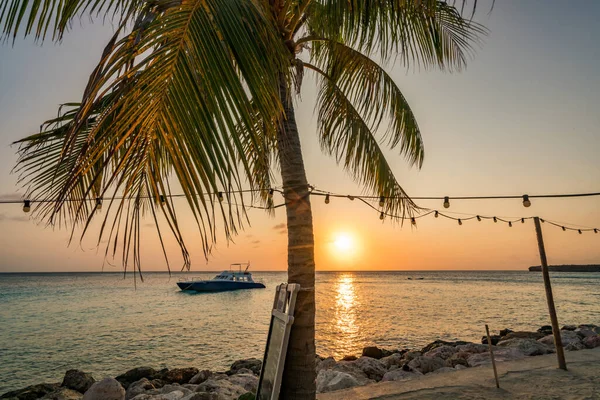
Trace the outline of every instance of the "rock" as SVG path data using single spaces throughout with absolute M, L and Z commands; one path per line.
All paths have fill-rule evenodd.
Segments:
M 553 333 L 552 326 L 548 325 L 545 325 L 541 327 L 536 331 L 540 333 L 541 333 L 545 335 L 549 335 Z
M 211 393 L 202 392 L 198 393 L 194 393 L 183 397 L 181 400 L 220 400 L 218 394 L 214 393 Z
M 580 338 L 581 339 L 583 339 L 587 337 L 592 337 L 598 335 L 591 329 L 593 328 L 583 327 L 578 327 L 575 331 Z
M 368 357 L 363 356 L 356 360 L 352 362 L 362 371 L 363 371 L 368 378 L 376 381 L 380 381 L 385 373 L 387 372 L 385 366 L 381 361 Z
M 177 390 L 164 394 L 141 394 L 133 398 L 132 400 L 179 400 L 183 399 L 185 395 L 182 391 Z M 193 393 L 188 393 L 188 396 L 195 394 Z
M 560 331 L 562 343 L 565 348 L 568 344 L 573 343 L 581 342 L 580 338 L 576 332 L 568 330 L 562 330 Z M 554 346 L 554 335 L 548 335 L 538 340 L 539 342 L 548 346 Z
M 587 347 L 580 341 L 578 342 L 572 342 L 567 344 L 564 348 L 567 351 L 576 351 L 585 349 Z
M 207 380 L 212 374 L 213 373 L 209 370 L 204 370 L 200 371 L 189 380 L 190 385 L 191 384 L 199 384 Z
M 498 335 L 490 335 L 492 345 L 495 345 L 501 340 L 502 336 Z M 482 336 L 481 343 L 484 344 L 488 344 L 487 336 Z
M 562 327 L 561 330 L 568 331 L 576 331 L 574 330 L 578 328 L 574 325 L 566 325 Z
M 231 367 L 227 374 L 230 375 L 235 374 L 239 369 L 243 368 L 251 370 L 256 376 L 260 375 L 262 365 L 262 361 L 255 358 L 240 360 L 234 362 Z
M 347 362 L 345 361 L 341 361 L 334 366 L 329 370 L 332 370 L 346 373 L 352 376 L 357 380 L 360 385 L 364 385 L 373 381 L 368 378 L 365 372 L 362 371 L 356 363 L 356 361 Z
M 512 332 L 514 331 L 508 328 L 505 329 L 501 330 L 500 329 L 499 335 L 502 337 L 507 335 Z
M 455 347 L 461 345 L 465 345 L 469 343 L 469 342 L 462 341 L 458 341 L 452 342 L 441 340 L 437 340 L 427 345 L 427 346 L 421 349 L 421 353 L 426 353 L 438 347 L 445 346 L 443 345 Z
M 448 359 L 446 360 L 445 365 L 446 367 L 450 367 L 455 368 L 460 365 L 468 368 L 468 364 L 467 360 L 469 356 L 474 353 L 458 352 L 453 355 Z
M 423 374 L 427 374 L 445 366 L 445 361 L 438 357 L 427 357 L 421 356 L 414 359 L 408 363 L 408 367 L 413 371 L 417 370 Z
M 154 387 L 158 389 L 163 387 L 167 383 L 159 379 L 152 379 L 150 381 Z
M 423 375 L 423 374 L 417 371 L 412 372 L 410 371 L 405 371 L 401 369 L 396 369 L 385 373 L 381 381 L 383 382 L 388 381 L 400 381 L 412 379 L 416 378 Z
M 384 366 L 385 368 L 389 370 L 392 366 L 401 366 L 404 362 L 404 356 L 399 353 L 395 353 L 391 355 L 383 358 L 379 360 Z
M 582 343 L 588 348 L 593 348 L 600 347 L 600 335 L 598 335 L 591 337 L 587 337 L 583 339 Z
M 80 400 L 83 398 L 83 394 L 81 392 L 67 388 L 68 387 L 62 387 L 57 390 L 44 396 L 40 399 L 47 400 Z
M 460 370 L 468 368 L 469 367 L 465 365 L 461 365 L 459 364 L 455 366 L 454 369 L 456 370 Z
M 418 357 L 422 356 L 422 353 L 417 351 L 409 351 L 404 354 L 403 357 L 406 362 L 408 362 Z
M 501 338 L 500 342 L 505 340 L 514 339 L 532 339 L 537 340 L 545 336 L 543 335 L 545 334 L 538 332 L 519 331 L 515 332 L 511 332 Z
M 247 392 L 243 387 L 234 384 L 227 379 L 215 380 L 211 378 L 199 385 L 196 390 L 198 392 L 202 392 L 213 393 L 217 394 L 219 400 L 224 399 L 236 399 Z
M 358 359 L 359 358 L 353 355 L 347 355 L 342 358 L 342 361 L 354 361 Z
M 371 346 L 363 348 L 362 355 L 364 357 L 368 357 L 376 359 L 380 359 L 384 357 L 386 357 L 392 354 L 393 354 L 393 352 L 389 350 L 379 348 L 375 346 Z
M 325 370 L 333 368 L 336 364 L 336 362 L 334 358 L 332 357 L 330 357 L 323 360 L 318 364 L 316 370 L 317 370 L 317 374 L 320 370 Z
M 498 362 L 514 360 L 521 359 L 525 357 L 525 356 L 518 348 L 497 348 L 494 352 L 495 361 Z M 491 364 L 490 353 L 480 353 L 478 354 L 471 354 L 467 359 L 469 367 L 474 367 L 482 365 Z
M 594 327 L 592 330 L 596 333 L 600 335 L 600 327 Z
M 353 376 L 349 374 L 340 371 L 330 370 L 321 370 L 318 374 L 316 380 L 316 384 L 317 392 L 321 393 L 350 388 L 360 385 L 359 381 Z
M 63 379 L 61 386 L 77 391 L 81 393 L 85 393 L 92 385 L 95 381 L 91 374 L 86 373 L 78 370 L 73 369 L 67 371 Z
M 255 400 L 255 394 L 250 392 L 248 392 L 238 398 L 237 400 Z
M 146 378 L 142 378 L 141 380 L 131 383 L 127 389 L 125 399 L 128 400 L 133 398 L 140 394 L 144 393 L 149 390 L 153 390 L 157 388 Z
M 174 392 L 182 392 L 182 397 L 191 393 L 193 391 L 189 389 L 184 387 L 177 384 L 168 384 L 159 390 L 161 394 L 168 394 Z M 193 388 L 197 389 L 197 385 Z
M 84 393 L 83 400 L 124 400 L 126 392 L 120 382 L 115 379 L 111 378 L 106 378 L 102 380 L 97 382 L 96 382 Z
M 54 392 L 60 388 L 59 383 L 55 384 L 40 384 L 29 386 L 25 388 L 3 394 L 0 398 L 5 399 L 13 399 L 15 398 L 21 400 L 33 400 L 41 398 L 46 395 L 50 393 Z
M 459 350 L 455 347 L 453 347 L 446 345 L 444 345 L 431 350 L 423 355 L 423 356 L 432 358 L 433 357 L 438 357 L 444 360 L 446 360 L 449 358 Z
M 458 353 L 459 352 L 471 354 L 477 354 L 489 351 L 488 345 L 470 343 L 468 344 L 457 346 Z
M 189 368 L 177 368 L 169 370 L 164 370 L 157 374 L 157 378 L 164 381 L 168 383 L 176 383 L 181 384 L 188 383 L 193 377 L 199 373 L 199 369 L 191 367 Z
M 150 367 L 139 367 L 130 370 L 123 374 L 116 377 L 117 382 L 118 380 L 126 389 L 132 383 L 138 381 L 143 378 L 146 378 L 150 380 L 154 378 L 157 373 L 157 371 Z
M 247 391 L 252 392 L 256 392 L 258 385 L 259 378 L 251 373 L 247 374 L 243 374 L 237 373 L 239 374 L 232 375 L 228 380 L 235 385 L 242 387 Z
M 547 346 L 535 340 L 531 339 L 508 339 L 510 340 L 505 340 L 499 343 L 497 347 L 504 347 L 517 348 L 527 356 L 534 356 L 548 354 L 553 352 L 553 350 Z

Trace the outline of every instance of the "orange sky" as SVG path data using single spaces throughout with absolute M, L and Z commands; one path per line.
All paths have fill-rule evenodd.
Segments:
M 406 71 L 398 65 L 387 67 L 417 115 L 425 143 L 425 161 L 422 171 L 407 168 L 405 161 L 392 151 L 386 154 L 399 180 L 411 196 L 511 195 L 600 191 L 600 145 L 598 105 L 600 101 L 600 47 L 589 26 L 595 26 L 594 16 L 600 14 L 600 4 L 590 5 L 595 11 L 552 0 L 543 9 L 527 2 L 498 2 L 490 16 L 482 12 L 478 17 L 492 32 L 466 71 L 456 75 L 432 71 Z M 489 221 L 458 223 L 443 219 L 423 218 L 416 228 L 380 222 L 377 213 L 356 201 L 334 198 L 328 206 L 318 197 L 313 198 L 317 268 L 322 270 L 375 269 L 523 269 L 539 262 L 533 222 L 515 224 L 512 228 Z M 16 177 L 9 172 L 17 159 L 9 143 L 38 129 L 39 123 L 55 114 L 58 103 L 77 100 L 111 30 L 111 26 L 75 26 L 75 33 L 66 36 L 63 45 L 34 46 L 30 41 L 17 41 L 14 47 L 0 45 L 0 197 L 16 193 Z M 26 220 L 18 205 L 0 205 L 0 271 L 99 271 L 104 253 L 94 250 L 94 231 L 83 244 L 66 247 L 68 232 L 45 229 Z M 278 209 L 273 219 L 260 210 L 249 210 L 251 225 L 229 247 L 222 239 L 208 264 L 204 260 L 193 224 L 183 225 L 195 270 L 220 270 L 230 263 L 251 260 L 254 270 L 284 270 L 286 266 L 286 232 L 275 228 L 286 221 L 283 209 Z M 451 201 L 450 212 L 518 217 L 538 215 L 546 219 L 600 228 L 600 198 L 580 199 L 534 199 L 531 208 L 524 208 L 519 200 L 473 201 Z M 315 93 L 313 78 L 307 73 L 297 111 L 309 182 L 321 190 L 356 195 L 361 190 L 331 158 L 322 155 L 316 136 Z M 600 234 L 580 234 L 543 226 L 549 263 L 600 263 Z M 147 270 L 167 270 L 153 230 L 144 226 L 143 267 Z M 353 239 L 352 251 L 335 251 L 331 243 L 342 233 Z M 181 265 L 176 246 L 171 242 L 167 245 L 175 270 Z M 419 206 L 442 209 L 441 201 L 419 202 Z M 192 216 L 182 206 L 179 211 L 182 220 Z

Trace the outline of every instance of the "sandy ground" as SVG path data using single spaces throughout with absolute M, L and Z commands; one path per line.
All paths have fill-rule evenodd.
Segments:
M 558 399 L 562 400 L 587 399 L 600 399 L 600 347 L 592 350 L 584 350 L 566 353 L 568 371 L 558 370 L 556 356 L 552 354 L 543 356 L 531 357 L 522 360 L 497 363 L 500 382 L 500 390 L 495 387 L 492 365 L 439 374 L 429 374 L 413 380 L 378 383 L 356 388 L 317 395 L 318 400 L 350 399 L 354 400 L 367 399 L 391 400 L 396 399 L 434 399 L 439 400 L 462 399 L 483 399 L 487 400 L 502 399 Z

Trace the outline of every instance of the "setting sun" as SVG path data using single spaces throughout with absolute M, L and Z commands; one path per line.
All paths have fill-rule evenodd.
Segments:
M 353 249 L 353 244 L 354 246 L 353 240 L 349 235 L 345 234 L 340 234 L 335 238 L 334 243 L 334 245 L 337 250 L 343 251 L 347 251 Z

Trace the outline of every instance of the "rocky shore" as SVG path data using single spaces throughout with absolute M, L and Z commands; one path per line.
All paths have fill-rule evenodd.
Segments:
M 149 367 L 139 367 L 113 378 L 105 378 L 97 382 L 92 375 L 78 370 L 68 370 L 61 383 L 39 384 L 3 394 L 0 399 L 32 400 L 36 399 L 61 400 L 225 400 L 233 399 L 246 400 L 254 399 L 262 361 L 255 359 L 235 361 L 229 370 L 222 372 L 185 368 L 156 370 Z M 427 374 L 435 374 L 480 366 L 491 363 L 486 337 L 481 343 L 435 341 L 420 349 L 387 350 L 376 347 L 366 347 L 360 356 L 349 355 L 338 361 L 332 358 L 317 357 L 317 391 L 323 393 L 384 381 L 401 381 L 408 380 Z M 514 331 L 505 329 L 492 336 L 495 359 L 499 362 L 546 354 L 555 352 L 551 326 L 544 326 L 534 332 Z M 570 351 L 600 347 L 600 326 L 589 325 L 565 326 L 560 331 L 565 350 Z

